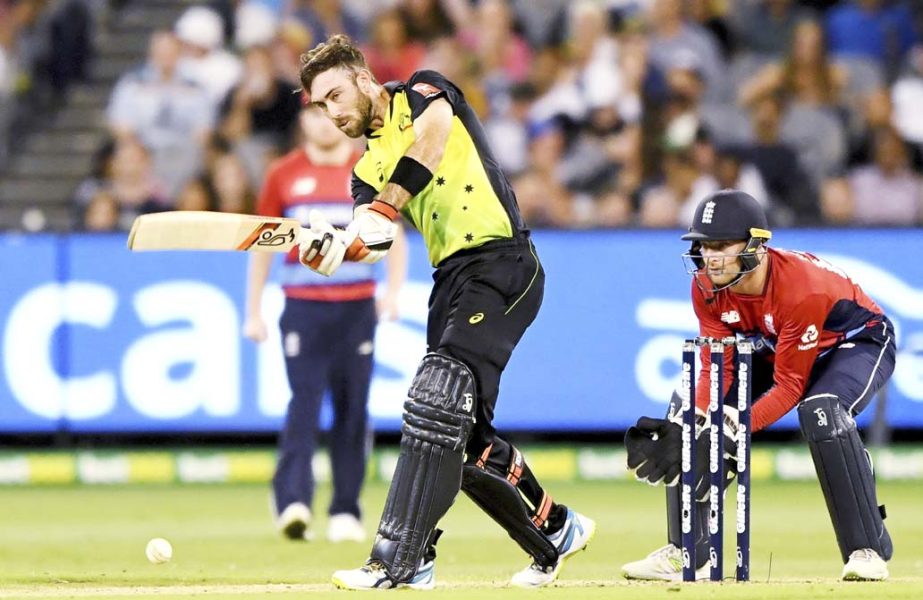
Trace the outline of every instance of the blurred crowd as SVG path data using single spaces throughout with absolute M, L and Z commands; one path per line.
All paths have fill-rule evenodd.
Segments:
M 4 166 L 10 151 L 10 140 L 16 137 L 20 129 L 50 110 L 54 109 L 73 82 L 83 79 L 92 53 L 92 14 L 107 0 L 0 0 L 0 169 Z
M 512 181 L 527 222 L 534 227 L 685 227 L 698 200 L 716 189 L 737 186 L 764 203 L 774 226 L 912 226 L 923 224 L 923 2 L 891 0 L 246 0 L 202 3 L 188 8 L 171 28 L 151 35 L 147 63 L 120 77 L 108 105 L 111 142 L 99 150 L 95 172 L 77 190 L 75 202 L 82 227 L 93 230 L 124 228 L 137 213 L 168 209 L 251 210 L 268 162 L 298 143 L 298 55 L 333 33 L 344 32 L 363 44 L 371 69 L 380 82 L 405 79 L 417 69 L 436 69 L 458 85 L 482 119 L 499 162 Z M 0 53 L 0 95 L 4 77 Z

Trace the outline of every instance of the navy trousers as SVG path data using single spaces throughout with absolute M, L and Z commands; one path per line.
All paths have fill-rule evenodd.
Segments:
M 884 386 L 893 373 L 896 355 L 893 328 L 889 320 L 885 318 L 877 326 L 872 327 L 832 348 L 815 361 L 801 401 L 821 395 L 836 396 L 840 404 L 854 417 L 864 410 L 880 388 Z M 773 365 L 756 355 L 753 362 L 752 387 L 754 402 L 769 389 L 773 382 Z M 736 406 L 736 378 L 724 402 Z
M 315 488 L 312 461 L 317 442 L 321 404 L 327 390 L 332 400 L 333 420 L 329 438 L 333 478 L 333 496 L 329 510 L 330 514 L 348 513 L 360 517 L 359 496 L 364 478 L 370 440 L 367 411 L 368 394 L 373 364 L 373 341 L 376 318 L 374 299 L 344 302 L 327 302 L 287 299 L 280 323 L 287 372 L 292 394 L 278 445 L 278 461 L 272 483 L 277 513 L 292 503 L 299 501 L 311 507 Z

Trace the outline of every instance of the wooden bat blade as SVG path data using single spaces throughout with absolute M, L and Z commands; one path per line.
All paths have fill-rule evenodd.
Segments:
M 134 251 L 165 250 L 208 250 L 274 252 L 286 252 L 297 245 L 302 226 L 297 219 L 202 211 L 171 211 L 138 216 L 134 221 L 128 239 L 128 248 Z

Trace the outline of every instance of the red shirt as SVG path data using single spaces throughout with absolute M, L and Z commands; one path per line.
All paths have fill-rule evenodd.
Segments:
M 833 346 L 881 322 L 882 310 L 844 273 L 836 267 L 808 253 L 768 248 L 768 273 L 763 293 L 759 295 L 743 295 L 724 289 L 713 295 L 711 302 L 706 302 L 707 291 L 703 291 L 693 278 L 692 299 L 702 336 L 721 338 L 739 333 L 749 336 L 761 336 L 776 351 L 766 356 L 774 366 L 774 385 L 753 405 L 752 425 L 754 432 L 771 425 L 795 406 L 802 399 L 815 359 Z M 708 407 L 710 355 L 708 348 L 704 346 L 701 353 L 701 368 L 695 401 L 700 410 Z M 733 356 L 730 352 L 725 355 L 725 395 L 732 382 Z
M 304 226 L 309 226 L 309 213 L 315 209 L 320 210 L 332 225 L 345 226 L 352 220 L 353 202 L 351 191 L 352 168 L 360 156 L 356 153 L 344 165 L 314 165 L 302 147 L 287 154 L 271 164 L 259 197 L 257 212 L 263 215 L 297 218 Z M 373 298 L 375 289 L 374 266 L 363 263 L 345 262 L 330 278 L 320 275 L 301 265 L 296 247 L 285 258 L 281 271 L 282 286 L 286 297 L 319 301 L 347 301 Z

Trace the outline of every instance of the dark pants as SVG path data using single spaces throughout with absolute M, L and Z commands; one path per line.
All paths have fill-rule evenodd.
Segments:
M 847 409 L 852 417 L 863 411 L 880 388 L 884 386 L 892 374 L 895 366 L 896 351 L 893 339 L 886 344 L 876 339 L 860 339 L 842 344 L 817 361 L 811 375 L 803 400 L 823 394 L 835 395 L 843 407 Z M 893 332 L 889 322 L 887 332 Z
M 429 307 L 427 347 L 435 355 L 424 358 L 411 391 L 410 405 L 405 412 L 400 456 L 369 560 L 380 561 L 395 582 L 409 581 L 422 562 L 433 558 L 439 533 L 436 526 L 462 489 L 528 553 L 544 567 L 553 564 L 559 557 L 546 532 L 561 529 L 567 508 L 555 504 L 540 486 L 518 451 L 498 438 L 492 424 L 501 375 L 517 343 L 536 316 L 543 298 L 544 273 L 530 240 L 525 235 L 514 239 L 496 240 L 470 251 L 458 252 L 437 267 Z M 453 411 L 452 418 L 467 417 L 470 409 L 475 419 L 469 434 L 467 418 L 462 428 L 425 416 Z M 434 443 L 436 430 L 443 439 L 454 434 L 467 445 Z M 468 405 L 473 378 L 474 406 Z
M 888 380 L 893 372 L 895 364 L 895 345 L 892 337 L 893 329 L 889 321 L 884 322 L 834 347 L 816 360 L 811 372 L 801 401 L 820 395 L 835 396 L 852 417 L 862 412 L 877 392 Z M 755 403 L 773 385 L 774 365 L 756 354 L 753 361 L 752 394 Z M 735 379 L 726 398 L 725 403 L 736 406 L 737 401 L 736 373 L 735 368 Z
M 530 240 L 525 237 L 491 242 L 471 253 L 458 252 L 440 265 L 434 274 L 435 283 L 431 294 L 427 333 L 428 351 L 450 356 L 466 364 L 473 373 L 476 384 L 476 422 L 466 450 L 469 456 L 477 456 L 494 441 L 496 432 L 492 424 L 501 375 L 510 358 L 512 351 L 536 316 L 542 303 L 545 274 Z
M 312 461 L 318 434 L 320 410 L 325 391 L 330 390 L 334 417 L 330 435 L 330 448 L 333 477 L 333 497 L 329 510 L 330 514 L 347 513 L 360 517 L 358 498 L 364 478 L 369 440 L 367 410 L 368 395 L 373 362 L 372 347 L 376 317 L 374 299 L 345 302 L 322 302 L 287 299 L 280 323 L 287 372 L 293 396 L 289 404 L 284 425 L 279 438 L 279 457 L 273 481 L 276 509 L 280 512 L 291 503 L 299 501 L 311 507 L 314 491 Z

